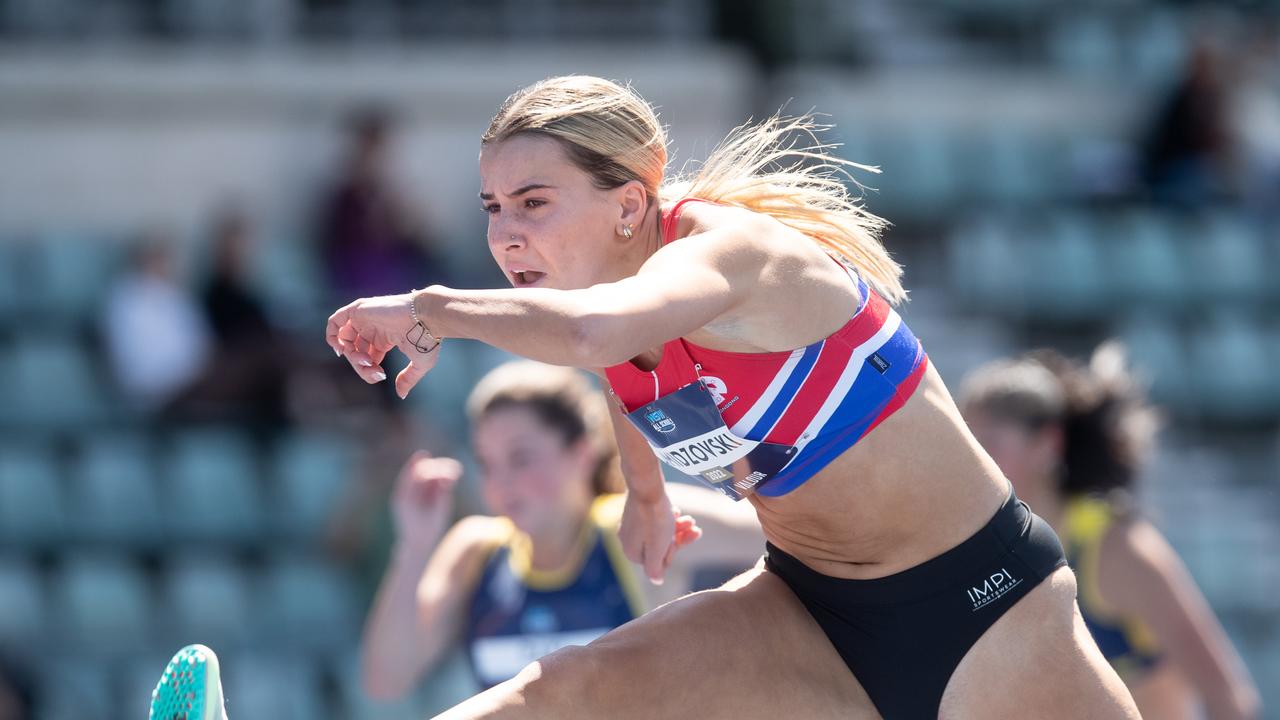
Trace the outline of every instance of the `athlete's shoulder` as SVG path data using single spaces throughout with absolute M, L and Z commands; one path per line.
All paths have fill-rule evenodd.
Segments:
M 452 554 L 462 561 L 468 558 L 487 556 L 502 545 L 510 541 L 515 531 L 513 524 L 508 518 L 482 515 L 471 515 L 458 520 L 449 530 L 441 541 L 439 552 Z
M 1069 534 L 1076 536 L 1095 534 L 1110 524 L 1110 514 L 1104 503 L 1100 502 L 1091 496 L 1084 495 L 1067 498 L 1064 508 L 1064 519 Z
M 1185 567 L 1176 552 L 1163 535 L 1149 520 L 1136 515 L 1128 515 L 1118 519 L 1108 530 L 1099 548 L 1098 581 L 1100 593 L 1107 605 L 1122 613 L 1130 613 L 1143 616 L 1153 608 L 1164 604 L 1173 590 L 1181 585 L 1187 576 Z
M 1161 573 L 1181 564 L 1177 554 L 1164 536 L 1152 522 L 1136 514 L 1125 514 L 1115 516 L 1105 538 L 1102 550 L 1124 575 L 1141 569 Z
M 450 527 L 436 547 L 426 571 L 418 585 L 418 602 L 447 603 L 466 596 L 472 592 L 483 572 L 485 565 L 496 549 L 510 538 L 513 530 L 510 522 L 502 518 L 475 515 L 463 518 Z
M 591 518 L 598 528 L 615 532 L 620 525 L 625 503 L 626 494 L 620 493 L 607 493 L 599 496 L 594 500 L 590 512 Z

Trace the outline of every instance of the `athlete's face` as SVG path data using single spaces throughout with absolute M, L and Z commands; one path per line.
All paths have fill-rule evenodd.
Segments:
M 566 444 L 563 433 L 543 422 L 533 410 L 520 406 L 507 406 L 487 412 L 472 429 L 474 449 L 481 471 L 484 498 L 493 512 L 510 518 L 519 529 L 532 536 L 572 516 L 584 513 L 591 500 L 591 475 L 596 454 L 586 440 Z
M 1037 429 L 1030 428 L 1024 423 L 978 408 L 966 408 L 964 415 L 970 430 L 1018 491 L 1025 492 L 1032 488 L 1042 488 L 1055 482 L 1055 474 L 1061 462 L 1061 433 L 1057 426 L 1050 425 Z
M 489 218 L 487 236 L 489 249 L 513 286 L 578 289 L 615 278 L 620 221 L 624 211 L 618 190 L 602 190 L 594 186 L 589 175 L 572 163 L 559 142 L 544 136 L 525 134 L 483 147 L 480 155 L 481 203 Z

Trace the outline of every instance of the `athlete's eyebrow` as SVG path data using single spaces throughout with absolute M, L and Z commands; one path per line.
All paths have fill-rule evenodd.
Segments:
M 555 189 L 555 186 L 539 183 L 533 183 L 521 187 L 508 195 L 510 197 L 517 197 L 533 190 L 542 189 Z M 479 195 L 480 199 L 487 201 L 495 198 L 494 194 L 482 192 Z

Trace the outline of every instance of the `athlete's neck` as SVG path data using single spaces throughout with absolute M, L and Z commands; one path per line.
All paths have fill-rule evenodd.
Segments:
M 552 572 L 560 570 L 570 563 L 577 559 L 578 554 L 582 552 L 580 541 L 585 525 L 589 520 L 587 511 L 573 516 L 568 516 L 561 522 L 552 523 L 530 538 L 531 552 L 530 562 L 532 569 L 542 572 Z

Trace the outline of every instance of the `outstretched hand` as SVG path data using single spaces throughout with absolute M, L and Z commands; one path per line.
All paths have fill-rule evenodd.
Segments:
M 421 352 L 410 340 L 409 333 L 415 326 L 411 309 L 413 298 L 412 293 L 359 299 L 341 308 L 330 316 L 326 329 L 326 341 L 336 354 L 346 358 L 355 372 L 369 384 L 385 381 L 387 376 L 382 366 L 386 354 L 394 348 L 400 349 L 411 362 L 395 379 L 395 388 L 398 395 L 403 399 L 435 364 L 440 351 L 438 346 L 427 352 Z

